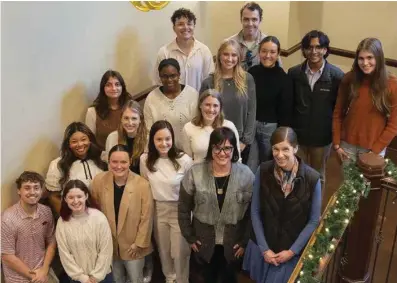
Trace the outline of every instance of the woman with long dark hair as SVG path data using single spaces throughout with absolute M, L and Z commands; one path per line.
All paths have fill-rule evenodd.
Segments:
M 119 144 L 126 144 L 131 153 L 131 163 L 130 170 L 137 174 L 140 174 L 140 167 L 139 169 L 140 157 L 144 152 L 147 142 L 147 131 L 143 115 L 142 109 L 139 103 L 133 100 L 127 101 L 122 110 L 120 124 L 117 130 L 111 133 L 108 137 L 106 141 L 106 156 L 108 156 L 109 151 L 114 145 Z
M 356 52 L 356 56 L 351 71 L 346 74 L 340 85 L 336 104 L 333 115 L 333 146 L 342 161 L 355 161 L 359 153 L 371 152 L 383 156 L 385 155 L 386 148 L 397 134 L 397 77 L 386 70 L 385 60 L 381 42 L 375 38 L 366 38 L 359 43 Z
M 94 101 L 92 106 L 88 108 L 85 121 L 86 124 L 95 135 L 101 150 L 105 150 L 105 145 L 107 137 L 110 133 L 116 130 L 119 124 L 122 110 L 125 104 L 131 97 L 126 88 L 126 85 L 124 80 L 120 73 L 114 70 L 108 70 L 103 75 L 101 79 L 99 92 L 97 97 Z
M 92 131 L 84 124 L 80 122 L 73 122 L 66 128 L 61 148 L 61 156 L 51 162 L 46 177 L 46 187 L 49 192 L 49 201 L 55 212 L 59 214 L 61 206 L 61 195 L 64 185 L 71 179 L 78 179 L 84 182 L 89 189 L 92 180 L 97 174 L 105 170 L 106 170 L 106 164 L 101 159 L 101 150 Z
M 252 199 L 251 214 L 253 230 L 246 251 L 242 268 L 250 272 L 250 277 L 258 283 L 287 283 L 295 267 L 306 244 L 319 223 L 321 211 L 321 189 L 320 174 L 312 168 L 305 164 L 296 154 L 298 150 L 297 134 L 290 127 L 279 127 L 273 132 L 270 140 L 272 147 L 273 160 L 262 163 L 256 173 Z
M 62 265 L 66 272 L 69 278 L 71 283 L 94 283 L 92 282 L 112 283 L 113 279 L 111 271 L 111 267 L 113 251 L 111 231 L 106 217 L 99 209 L 98 205 L 92 197 L 88 188 L 81 180 L 69 180 L 65 186 L 61 206 L 60 217 L 57 224 L 56 231 L 57 244 Z
M 153 124 L 150 130 L 148 152 L 141 155 L 141 175 L 149 181 L 155 203 L 154 224 L 154 235 L 157 245 L 160 257 L 163 272 L 166 279 L 166 283 L 171 283 L 175 282 L 182 283 L 189 283 L 189 264 L 190 250 L 189 245 L 181 233 L 178 223 L 178 204 L 180 183 L 183 178 L 192 165 L 192 159 L 186 154 L 177 149 L 174 142 L 174 133 L 171 124 L 163 119 Z
M 203 270 L 205 282 L 210 283 L 220 282 L 225 283 L 237 283 L 237 273 L 239 262 L 242 258 L 249 236 L 251 224 L 249 209 L 251 200 L 254 175 L 247 166 L 239 162 L 238 142 L 232 130 L 225 127 L 215 129 L 211 134 L 205 162 L 195 164 L 187 173 L 182 182 L 179 197 L 178 218 L 181 231 L 183 235 L 192 248 L 194 257 Z

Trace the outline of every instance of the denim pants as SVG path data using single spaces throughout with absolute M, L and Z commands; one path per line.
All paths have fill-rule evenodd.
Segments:
M 355 163 L 357 159 L 358 156 L 363 153 L 367 153 L 371 151 L 369 150 L 359 146 L 353 145 L 343 141 L 341 141 L 340 146 L 348 155 L 349 157 L 349 159 L 343 161 L 344 165 L 346 163 L 354 162 Z M 379 156 L 384 157 L 386 152 L 386 148 L 379 153 Z
M 108 273 L 104 279 L 101 281 L 97 283 L 113 283 L 113 276 L 111 271 L 110 273 Z M 69 282 L 72 283 L 80 283 L 80 281 L 72 280 L 69 276 Z
M 255 135 L 258 146 L 259 156 L 259 163 L 261 163 L 272 159 L 272 150 L 270 140 L 271 137 L 273 132 L 277 129 L 277 123 L 271 123 L 256 121 L 256 133 Z
M 114 282 L 117 283 L 125 283 L 127 280 L 131 283 L 142 283 L 143 281 L 143 270 L 145 262 L 145 258 L 140 258 L 142 259 L 132 260 L 114 260 L 113 263 L 113 272 Z

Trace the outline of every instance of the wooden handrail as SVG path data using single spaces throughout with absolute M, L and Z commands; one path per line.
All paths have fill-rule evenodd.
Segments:
M 330 47 L 329 52 L 330 54 L 342 57 L 355 59 L 355 52 L 350 50 L 342 49 L 334 47 Z M 301 49 L 301 43 L 297 43 L 288 49 L 281 49 L 280 54 L 283 57 L 288 57 L 290 56 Z M 150 92 L 158 86 L 150 86 L 150 87 L 134 95 L 133 94 L 133 99 L 137 101 L 141 101 L 141 100 L 145 99 Z M 388 66 L 392 67 L 397 68 L 397 59 L 385 58 L 385 64 Z

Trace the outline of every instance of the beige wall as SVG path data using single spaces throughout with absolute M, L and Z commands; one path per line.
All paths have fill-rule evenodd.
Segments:
M 151 85 L 149 78 L 158 48 L 173 38 L 170 20 L 173 10 L 183 6 L 192 10 L 198 18 L 196 37 L 210 47 L 215 54 L 221 40 L 241 30 L 239 11 L 244 2 L 171 2 L 164 10 L 146 13 L 138 11 L 128 2 L 1 2 L 1 68 L 2 74 L 1 95 L 1 128 L 2 132 L 1 161 L 1 198 L 2 210 L 17 200 L 13 181 L 24 170 L 35 170 L 45 175 L 50 161 L 57 157 L 64 129 L 71 121 L 83 119 L 87 107 L 97 95 L 100 77 L 109 68 L 117 69 L 123 74 L 130 92 L 135 93 Z M 296 44 L 309 29 L 318 28 L 329 34 L 333 46 L 354 50 L 362 38 L 375 35 L 382 39 L 387 57 L 397 58 L 397 2 L 378 3 L 368 2 L 259 2 L 265 12 L 261 28 L 263 32 L 278 36 L 284 49 Z M 286 69 L 304 60 L 299 51 L 282 61 Z M 350 68 L 352 60 L 330 56 L 330 61 L 339 65 L 346 71 Z
M 128 90 L 132 93 L 140 92 L 151 84 L 150 76 L 155 57 L 160 46 L 173 39 L 173 33 L 170 18 L 174 10 L 182 6 L 191 9 L 200 20 L 202 14 L 199 2 L 172 2 L 164 10 L 146 13 L 136 10 L 129 1 L 124 2 L 1 2 L 1 68 L 2 72 L 1 97 L 2 134 L 1 161 L 1 202 L 3 210 L 17 199 L 14 183 L 17 176 L 24 170 L 35 170 L 45 175 L 50 161 L 57 157 L 65 127 L 74 120 L 83 121 L 87 107 L 97 95 L 101 76 L 109 68 L 117 69 L 122 73 L 126 81 Z M 203 28 L 198 24 L 196 31 L 197 37 L 202 38 Z

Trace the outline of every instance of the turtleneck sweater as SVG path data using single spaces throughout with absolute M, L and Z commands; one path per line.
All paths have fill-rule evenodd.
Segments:
M 290 123 L 290 115 L 292 114 L 293 102 L 292 82 L 283 69 L 277 65 L 271 68 L 267 68 L 260 64 L 249 69 L 248 71 L 253 77 L 255 81 L 257 106 L 256 111 L 256 120 L 262 122 L 273 123 L 277 123 L 281 126 L 288 126 Z

